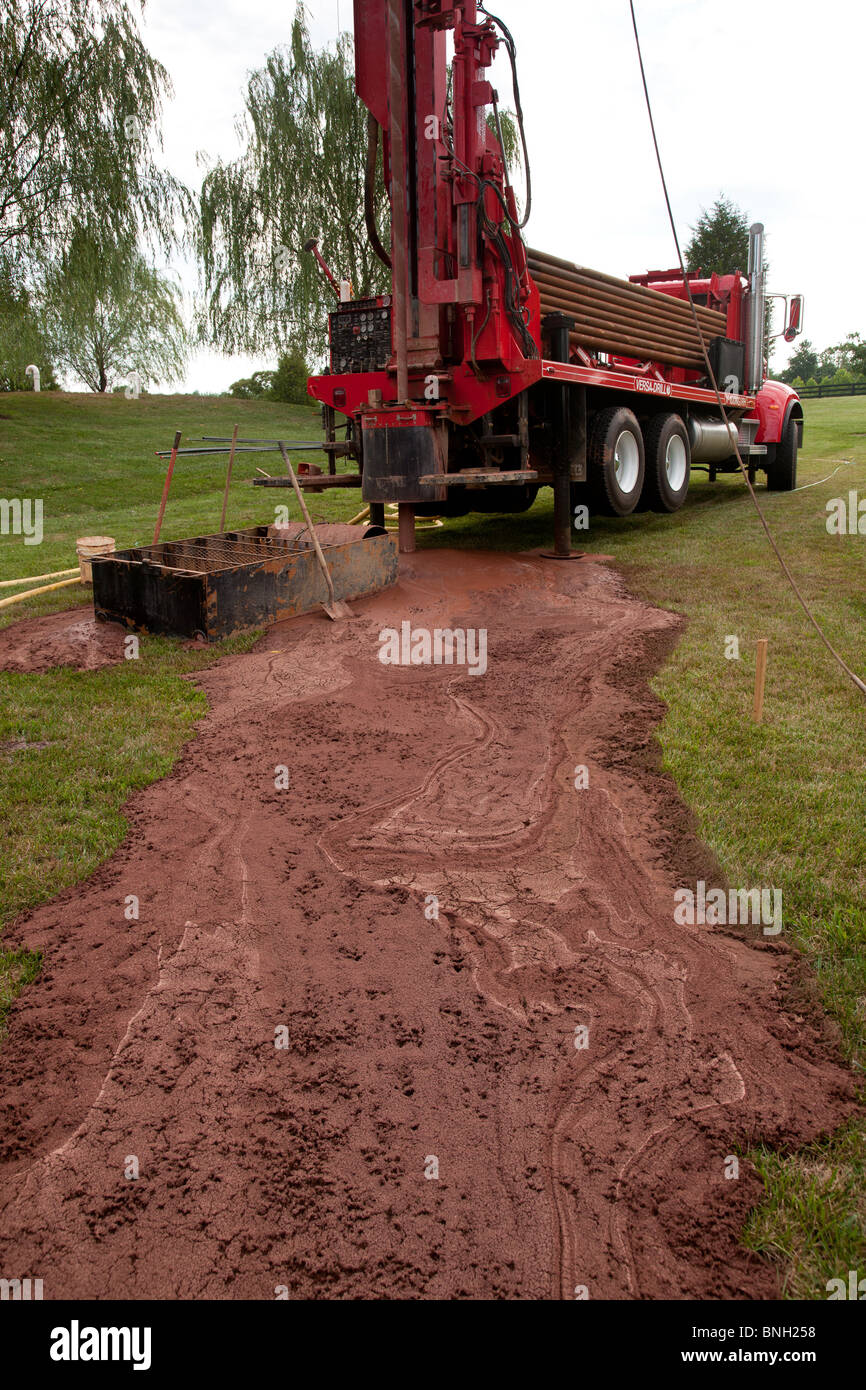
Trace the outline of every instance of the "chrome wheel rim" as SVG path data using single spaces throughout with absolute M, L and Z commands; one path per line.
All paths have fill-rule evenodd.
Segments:
M 674 492 L 679 492 L 685 482 L 687 471 L 687 460 L 685 443 L 678 434 L 673 434 L 669 440 L 665 452 L 665 470 L 668 483 Z
M 635 491 L 640 473 L 640 455 L 637 441 L 630 430 L 624 430 L 618 436 L 614 451 L 614 465 L 617 484 L 624 495 L 628 496 Z

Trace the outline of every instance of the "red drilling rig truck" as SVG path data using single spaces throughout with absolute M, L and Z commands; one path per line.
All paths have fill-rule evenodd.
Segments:
M 354 0 L 356 89 L 369 114 L 369 148 L 366 217 L 371 244 L 390 270 L 391 293 L 360 300 L 329 271 L 315 240 L 308 243 L 340 298 L 329 317 L 330 369 L 308 381 L 308 393 L 323 404 L 334 484 L 336 455 L 351 456 L 359 468 L 350 478 L 381 525 L 386 502 L 398 503 L 400 549 L 414 550 L 415 516 L 526 510 L 544 485 L 554 488 L 554 555 L 569 556 L 574 508 L 624 517 L 637 508 L 671 513 L 683 504 L 695 465 L 716 473 L 738 471 L 735 444 L 753 479 L 759 467 L 773 490 L 792 490 L 803 427 L 802 407 L 792 387 L 765 379 L 766 305 L 762 224 L 751 227 L 747 274 L 689 274 L 688 289 L 680 268 L 619 279 L 527 246 L 522 233 L 530 208 L 521 217 L 506 165 L 498 98 L 487 73 L 501 45 L 512 66 L 516 118 L 529 177 L 514 41 L 507 27 L 478 0 Z M 380 240 L 372 195 L 380 139 L 391 214 L 390 250 Z M 802 331 L 803 297 L 784 294 L 786 341 Z M 339 417 L 345 417 L 346 441 L 335 439 Z

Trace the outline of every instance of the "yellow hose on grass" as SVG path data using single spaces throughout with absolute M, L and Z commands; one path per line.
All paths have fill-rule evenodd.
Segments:
M 43 580 L 59 579 L 71 575 L 79 573 L 79 566 L 76 567 L 34 576 L 22 577 L 0 581 L 0 588 L 5 588 L 17 586 L 24 584 L 37 583 Z
M 397 504 L 387 503 L 386 508 L 387 514 L 386 518 L 385 529 L 389 531 L 396 531 L 398 527 L 398 519 Z M 437 529 L 445 525 L 439 517 L 416 518 L 416 529 L 422 530 Z M 370 509 L 369 504 L 346 524 L 353 525 L 358 524 L 369 519 Z
M 0 599 L 0 609 L 33 597 L 74 584 L 81 583 L 80 576 L 76 575 L 76 577 L 62 580 L 58 582 L 45 585 L 8 597 Z

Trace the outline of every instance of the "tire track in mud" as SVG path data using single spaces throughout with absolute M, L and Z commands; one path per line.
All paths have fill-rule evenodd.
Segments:
M 738 1230 L 759 1186 L 745 1164 L 739 1183 L 723 1179 L 724 1158 L 755 1138 L 794 1143 L 834 1127 L 851 1109 L 851 1084 L 808 1019 L 783 1008 L 790 959 L 783 948 L 673 924 L 673 888 L 716 873 L 671 785 L 642 755 L 662 711 L 644 683 L 675 635 L 678 619 L 635 600 L 600 565 L 550 566 L 529 558 L 435 552 L 412 557 L 397 588 L 355 605 L 355 621 L 334 626 L 315 616 L 270 630 L 254 654 L 224 660 L 201 677 L 211 708 L 173 775 L 132 799 L 128 840 L 92 878 L 17 924 L 12 936 L 47 951 L 46 975 L 17 1001 L 4 1051 L 0 1108 L 0 1268 L 60 1270 L 58 1297 L 271 1297 L 278 1283 L 297 1297 L 573 1298 L 580 1285 L 594 1298 L 773 1296 L 773 1273 L 738 1248 Z M 380 665 L 377 633 L 408 618 L 415 627 L 487 627 L 489 663 L 485 676 Z M 141 893 L 141 922 L 117 924 L 126 892 Z M 125 1154 L 142 1155 L 141 1183 L 119 1181 Z M 274 790 L 275 765 L 290 766 L 290 792 Z M 428 1154 L 440 1157 L 440 1180 L 423 1179 Z M 274 1026 L 286 1025 L 288 1049 L 274 1051 Z M 589 789 L 574 789 L 575 766 L 589 768 Z M 440 900 L 438 922 L 423 915 L 429 894 Z M 589 1027 L 587 1048 L 574 1046 L 580 1025 Z
M 599 956 L 601 968 L 614 992 L 640 1006 L 640 1021 L 633 1031 L 632 1046 L 647 1050 L 646 1073 L 656 1075 L 667 1096 L 663 1122 L 640 1124 L 619 1149 L 613 1191 L 596 1195 L 595 1211 L 585 1195 L 592 1185 L 581 1180 L 561 1155 L 577 1132 L 610 1129 L 609 1117 L 597 1117 L 589 1092 L 592 1078 L 621 1056 L 614 1050 L 587 1067 L 551 1122 L 550 1180 L 559 1226 L 552 1295 L 572 1298 L 586 1272 L 578 1267 L 577 1251 L 592 1228 L 605 1229 L 608 1247 L 621 1251 L 620 1295 L 635 1297 L 641 1293 L 621 1197 L 626 1180 L 641 1160 L 685 1119 L 713 1111 L 723 1127 L 725 1106 L 736 1106 L 746 1098 L 746 1083 L 728 1051 L 707 1057 L 692 1047 L 693 1021 L 684 998 L 689 971 L 677 955 L 645 947 L 637 950 L 588 930 L 585 945 Z M 493 836 L 449 824 L 438 792 L 445 773 L 462 764 L 467 783 L 474 782 L 466 764 L 484 754 L 503 731 L 502 722 L 454 693 L 454 680 L 447 681 L 446 696 L 481 727 L 481 737 L 436 760 L 421 783 L 406 797 L 370 803 L 319 839 L 319 846 L 345 877 L 382 886 L 399 883 L 425 898 L 432 885 L 417 874 L 418 846 L 424 846 L 428 862 L 439 853 L 443 866 L 448 861 L 446 911 L 451 928 L 468 934 L 473 980 L 487 1001 L 525 1023 L 528 1007 L 556 1013 L 548 1000 L 540 996 L 517 1007 L 504 996 L 507 977 L 520 969 L 524 953 L 503 924 L 503 910 L 481 900 L 470 923 L 455 875 L 454 856 L 474 863 L 483 852 L 526 853 L 556 814 L 554 788 L 547 767 L 526 790 L 530 818 Z M 535 939 L 534 959 L 548 971 L 580 965 L 586 952 L 537 920 L 528 922 Z M 631 867 L 625 815 L 607 787 L 600 788 L 612 815 L 603 817 L 606 867 L 613 855 Z M 627 636 L 639 641 L 641 630 L 632 617 L 609 625 L 595 655 L 601 667 Z M 623 917 L 601 889 L 595 902 L 606 910 L 608 930 L 630 937 L 646 938 L 632 918 Z M 590 729 L 612 692 L 605 676 L 591 685 L 581 715 Z M 714 1073 L 719 1076 L 718 1095 L 696 1104 L 692 1096 Z M 563 1192 L 566 1185 L 580 1190 L 579 1218 Z M 720 951 L 707 940 L 704 957 L 730 956 L 731 946 Z M 647 1045 L 651 1030 L 663 1035 L 665 1047 Z M 497 989 L 483 983 L 485 970 L 496 980 Z M 381 876 L 387 863 L 404 870 Z M 539 784 L 547 793 L 533 805 Z M 365 854 L 377 869 L 363 868 Z M 669 891 L 667 909 L 671 915 L 673 896 Z M 545 762 L 553 759 L 552 741 Z

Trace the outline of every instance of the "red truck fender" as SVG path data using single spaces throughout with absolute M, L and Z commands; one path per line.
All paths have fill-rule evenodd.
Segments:
M 802 446 L 803 426 L 803 412 L 799 397 L 794 389 L 788 384 L 767 379 L 757 395 L 755 413 L 759 422 L 755 443 L 776 444 L 781 440 L 784 427 L 791 418 L 797 420 L 798 446 Z

